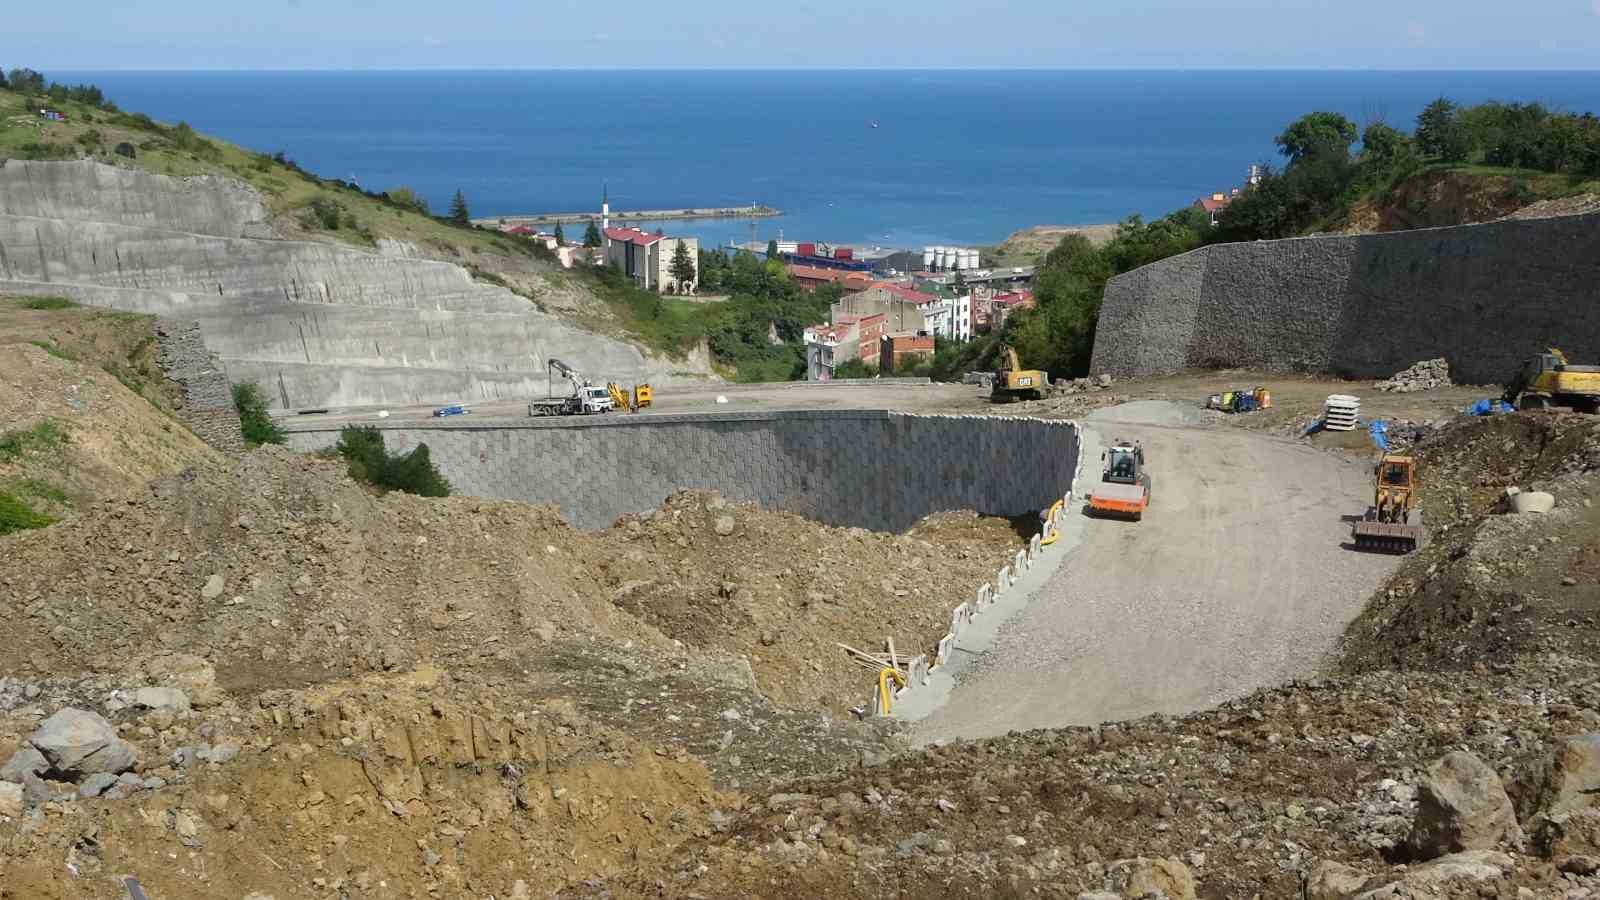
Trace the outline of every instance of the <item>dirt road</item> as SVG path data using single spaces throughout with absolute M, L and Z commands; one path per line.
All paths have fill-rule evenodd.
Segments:
M 917 740 L 992 736 L 1006 732 L 1191 711 L 1314 671 L 1344 629 L 1395 565 L 1395 559 L 1344 550 L 1349 526 L 1340 518 L 1363 510 L 1371 488 L 1365 463 L 1279 439 L 1221 427 L 1196 427 L 1200 411 L 1151 400 L 1097 412 L 1087 423 L 1104 442 L 1123 437 L 1144 441 L 1153 478 L 1152 503 L 1141 523 L 1092 519 L 1081 542 L 1026 607 L 1002 628 L 992 648 L 962 673 L 949 702 L 913 727 Z M 1085 462 L 1085 474 L 1097 471 L 1098 460 Z

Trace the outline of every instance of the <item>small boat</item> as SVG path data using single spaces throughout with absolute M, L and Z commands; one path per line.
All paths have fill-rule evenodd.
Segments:
M 879 124 L 877 121 L 873 121 L 869 124 L 871 128 L 875 129 L 879 128 Z

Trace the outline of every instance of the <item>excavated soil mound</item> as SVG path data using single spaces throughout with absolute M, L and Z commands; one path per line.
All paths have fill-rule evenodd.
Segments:
M 108 668 L 154 653 L 186 652 L 213 663 L 226 690 L 247 693 L 405 667 L 422 658 L 462 667 L 510 659 L 528 643 L 578 635 L 714 655 L 770 697 L 787 702 L 819 702 L 839 713 L 865 699 L 870 674 L 852 667 L 835 642 L 867 647 L 893 636 L 907 656 L 919 652 L 942 634 L 951 608 L 974 591 L 1021 542 L 1007 522 L 947 516 L 910 535 L 895 536 L 829 527 L 700 494 L 677 494 L 659 512 L 627 519 L 609 532 L 592 535 L 566 527 L 552 508 L 461 498 L 432 501 L 401 494 L 376 497 L 347 478 L 341 465 L 272 448 L 249 454 L 234 465 L 197 468 L 151 482 L 142 495 L 103 503 L 49 529 L 13 537 L 5 548 L 10 564 L 0 576 L 0 624 L 13 638 L 0 648 L 0 670 L 42 673 Z
M 1352 672 L 1383 668 L 1461 668 L 1504 662 L 1527 652 L 1556 651 L 1600 659 L 1600 538 L 1600 418 L 1574 414 L 1522 413 L 1449 422 L 1417 445 L 1424 519 L 1431 543 L 1409 558 L 1346 633 L 1341 665 Z M 1556 496 L 1556 508 L 1547 514 L 1511 515 L 1504 502 L 1506 489 L 1545 490 Z

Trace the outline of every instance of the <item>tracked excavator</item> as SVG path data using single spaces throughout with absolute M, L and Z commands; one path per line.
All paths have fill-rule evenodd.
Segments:
M 1404 554 L 1412 552 L 1420 547 L 1425 537 L 1420 506 L 1416 501 L 1415 464 L 1413 457 L 1384 452 L 1376 465 L 1374 501 L 1363 517 L 1353 524 L 1352 537 L 1356 549 L 1365 551 Z
M 1518 410 L 1537 410 L 1552 407 L 1564 407 L 1587 413 L 1600 412 L 1600 366 L 1571 365 L 1563 351 L 1552 347 L 1545 353 L 1537 354 L 1530 358 L 1516 378 L 1506 388 L 1504 399 Z
M 998 346 L 997 368 L 993 374 L 993 383 L 991 397 L 992 402 L 1009 402 L 1019 399 L 1041 399 L 1043 388 L 1048 384 L 1044 371 L 1023 369 L 1017 353 L 1011 345 L 1003 343 Z

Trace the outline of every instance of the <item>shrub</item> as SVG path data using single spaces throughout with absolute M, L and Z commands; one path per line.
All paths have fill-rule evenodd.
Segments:
M 286 442 L 285 434 L 279 426 L 271 420 L 265 401 L 258 386 L 253 383 L 240 383 L 232 386 L 232 397 L 235 408 L 239 415 L 242 435 L 247 445 L 253 447 L 268 443 L 281 444 Z
M 136 158 L 136 151 L 134 146 L 128 142 L 120 142 L 115 146 L 114 151 L 117 155 L 130 159 Z
M 369 426 L 346 426 L 341 431 L 336 453 L 347 461 L 349 474 L 354 479 L 385 491 L 396 490 L 428 497 L 450 496 L 450 486 L 433 464 L 426 444 L 420 444 L 407 454 L 393 455 L 387 452 L 381 431 Z
M 320 225 L 325 230 L 334 231 L 339 229 L 343 215 L 343 207 L 337 201 L 324 197 L 318 197 L 312 201 L 309 208 L 311 214 L 310 221 Z
M 0 536 L 24 530 L 39 528 L 51 524 L 51 518 L 36 511 L 23 499 L 7 491 L 0 490 Z

